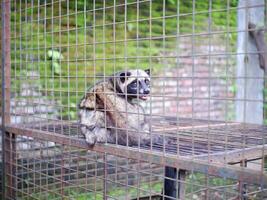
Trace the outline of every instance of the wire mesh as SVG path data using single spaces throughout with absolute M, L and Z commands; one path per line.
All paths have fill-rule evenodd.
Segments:
M 2 4 L 10 3 L 10 28 L 11 64 L 5 63 L 5 69 L 11 69 L 10 76 L 5 70 L 3 76 L 9 79 L 12 84 L 5 83 L 3 102 L 10 102 L 10 110 L 5 108 L 1 115 L 10 116 L 11 123 L 4 124 L 4 153 L 5 157 L 3 167 L 6 179 L 4 192 L 6 199 L 163 199 L 267 199 L 266 148 L 267 135 L 266 116 L 266 76 L 259 60 L 267 52 L 261 52 L 255 42 L 259 38 L 253 38 L 252 32 L 265 31 L 266 24 L 265 17 L 266 2 L 262 0 L 217 1 L 147 0 L 116 0 L 112 1 L 78 0 L 24 0 L 6 1 Z M 83 133 L 84 124 L 80 123 L 80 102 L 87 95 L 92 95 L 99 106 L 84 110 L 103 114 L 103 130 L 113 132 L 112 138 L 89 146 Z M 127 91 L 119 91 L 114 82 L 100 92 L 88 89 L 99 84 L 99 79 L 108 84 L 110 80 L 125 79 L 147 79 L 147 74 L 122 76 L 116 72 L 135 72 L 150 69 L 150 93 L 147 101 L 142 100 L 142 95 L 138 93 L 134 103 L 129 103 L 132 94 Z M 138 124 L 133 136 L 138 140 L 131 145 L 132 124 Z M 149 132 L 140 128 L 145 117 L 149 125 Z M 141 105 L 142 109 L 132 109 L 132 104 Z M 113 100 L 115 95 L 114 101 L 110 107 L 106 96 Z M 144 135 L 149 135 L 149 142 L 143 142 Z M 248 28 L 249 23 L 257 24 L 255 28 Z M 136 86 L 139 90 L 143 85 L 137 81 Z M 108 90 L 113 86 L 112 95 Z

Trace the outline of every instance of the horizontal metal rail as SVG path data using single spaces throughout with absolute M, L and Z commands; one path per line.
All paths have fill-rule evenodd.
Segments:
M 267 187 L 267 174 L 260 171 L 233 166 L 224 163 L 212 162 L 208 162 L 204 159 L 205 157 L 198 159 L 191 159 L 195 157 L 184 157 L 175 155 L 167 154 L 163 154 L 159 152 L 137 148 L 126 147 L 107 144 L 103 145 L 98 144 L 93 147 L 88 146 L 85 140 L 81 139 L 68 137 L 61 134 L 44 131 L 18 127 L 15 125 L 6 125 L 6 131 L 14 134 L 26 136 L 58 143 L 85 149 L 92 151 L 103 153 L 111 153 L 114 155 L 127 158 L 134 159 L 142 161 L 146 161 L 160 165 L 173 167 L 190 171 L 194 171 L 201 172 L 207 174 L 230 179 L 241 180 L 248 183 L 258 184 L 262 187 Z M 261 151 L 259 146 L 255 146 L 255 148 L 248 148 L 246 153 L 246 148 L 242 149 L 238 154 L 237 151 L 230 151 L 226 153 L 229 156 L 235 156 L 235 160 L 238 158 L 247 159 L 258 158 L 267 155 L 267 150 L 265 155 L 263 155 L 262 151 L 267 149 L 266 145 L 261 145 Z M 220 155 L 220 154 L 214 156 L 224 156 L 225 152 Z M 218 162 L 218 159 L 213 160 Z M 212 157 L 212 154 L 208 155 Z M 232 162 L 231 158 L 229 161 Z M 239 154 L 239 158 L 237 155 Z

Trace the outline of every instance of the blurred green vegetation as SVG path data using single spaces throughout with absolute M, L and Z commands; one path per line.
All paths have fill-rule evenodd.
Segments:
M 234 190 L 235 181 L 228 179 L 217 178 L 211 177 L 207 178 L 204 174 L 198 173 L 190 173 L 186 179 L 186 194 L 193 194 L 194 192 L 198 192 L 204 189 L 205 185 L 209 184 L 208 185 L 210 189 L 211 197 L 212 199 L 214 191 L 211 187 L 216 187 L 217 189 L 221 187 L 221 191 L 220 193 L 222 199 L 226 199 L 226 194 L 230 194 L 234 195 L 235 189 Z M 110 198 L 115 197 L 119 199 L 122 199 L 128 195 L 129 198 L 132 199 L 139 197 L 145 197 L 151 194 L 158 194 L 160 195 L 162 191 L 162 187 L 163 183 L 159 181 L 155 182 L 147 183 L 142 183 L 139 185 L 125 187 L 121 186 L 117 187 L 109 187 L 107 194 Z M 66 187 L 63 192 L 65 196 L 69 197 L 70 199 L 81 200 L 94 199 L 98 200 L 103 199 L 103 191 L 100 190 L 95 192 L 85 192 L 81 187 L 87 187 L 80 184 L 79 183 L 79 187 Z M 60 194 L 58 190 L 51 190 L 47 194 L 39 193 L 35 193 L 31 194 L 32 198 L 37 199 L 54 199 L 58 198 Z M 220 196 L 218 191 L 218 194 L 217 196 Z M 190 199 L 190 195 L 187 199 Z M 202 195 L 198 193 L 197 195 Z
M 129 0 L 126 7 L 123 0 L 118 0 L 114 8 L 114 1 L 95 1 L 95 6 L 92 1 L 81 0 L 66 2 L 55 1 L 52 5 L 50 0 L 40 0 L 39 7 L 34 0 L 21 3 L 17 1 L 13 1 L 11 14 L 12 24 L 12 74 L 15 79 L 15 91 L 19 89 L 21 81 L 29 81 L 37 84 L 40 92 L 45 96 L 58 102 L 59 108 L 59 116 L 64 119 L 75 119 L 77 106 L 86 89 L 95 82 L 98 77 L 112 74 L 116 71 L 129 68 L 153 68 L 154 73 L 164 67 L 156 57 L 162 52 L 174 52 L 177 48 L 177 35 L 190 38 L 192 33 L 206 33 L 210 31 L 236 29 L 236 9 L 229 9 L 237 6 L 237 0 L 231 2 L 227 5 L 228 0 L 214 0 L 210 6 L 208 1 L 195 1 L 194 7 L 191 1 L 184 0 L 146 1 L 136 4 L 134 0 Z M 41 72 L 39 78 L 32 80 L 28 72 L 32 70 Z M 227 37 L 234 43 L 237 38 L 230 33 L 221 35 L 221 37 Z M 58 59 L 51 58 L 57 54 L 63 56 Z M 207 21 L 211 22 L 209 27 Z
M 144 183 L 139 186 L 140 189 L 137 189 L 137 188 L 133 186 L 124 187 L 119 187 L 109 188 L 109 190 L 107 194 L 111 197 L 114 197 L 122 199 L 122 198 L 127 196 L 131 198 L 135 198 L 138 196 L 146 196 L 148 195 L 148 191 L 155 194 L 156 193 L 160 194 L 162 189 L 162 184 L 160 183 L 154 183 L 148 184 Z M 66 187 L 63 192 L 64 192 L 64 195 L 71 199 L 80 200 L 91 200 L 89 199 L 102 200 L 103 198 L 103 191 L 90 192 L 86 192 L 82 189 L 80 184 L 80 188 L 68 188 Z M 57 199 L 60 195 L 58 191 L 56 191 L 50 190 L 52 191 L 45 194 L 41 193 L 37 193 L 31 194 L 32 198 L 41 200 L 46 199 Z

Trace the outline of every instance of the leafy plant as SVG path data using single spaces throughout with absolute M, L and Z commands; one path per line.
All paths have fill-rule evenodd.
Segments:
M 51 59 L 51 67 L 52 73 L 53 71 L 55 75 L 60 75 L 61 71 L 61 67 L 59 62 L 64 58 L 62 54 L 59 51 L 55 50 L 50 50 L 47 52 L 47 56 L 50 61 Z

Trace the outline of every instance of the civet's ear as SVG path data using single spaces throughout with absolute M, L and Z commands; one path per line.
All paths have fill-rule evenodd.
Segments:
M 121 73 L 120 74 L 120 79 L 123 84 L 127 78 L 127 77 L 131 76 L 131 73 L 129 72 L 125 72 L 127 73 L 123 72 Z
M 147 70 L 143 70 L 150 76 L 150 69 L 145 69 Z

